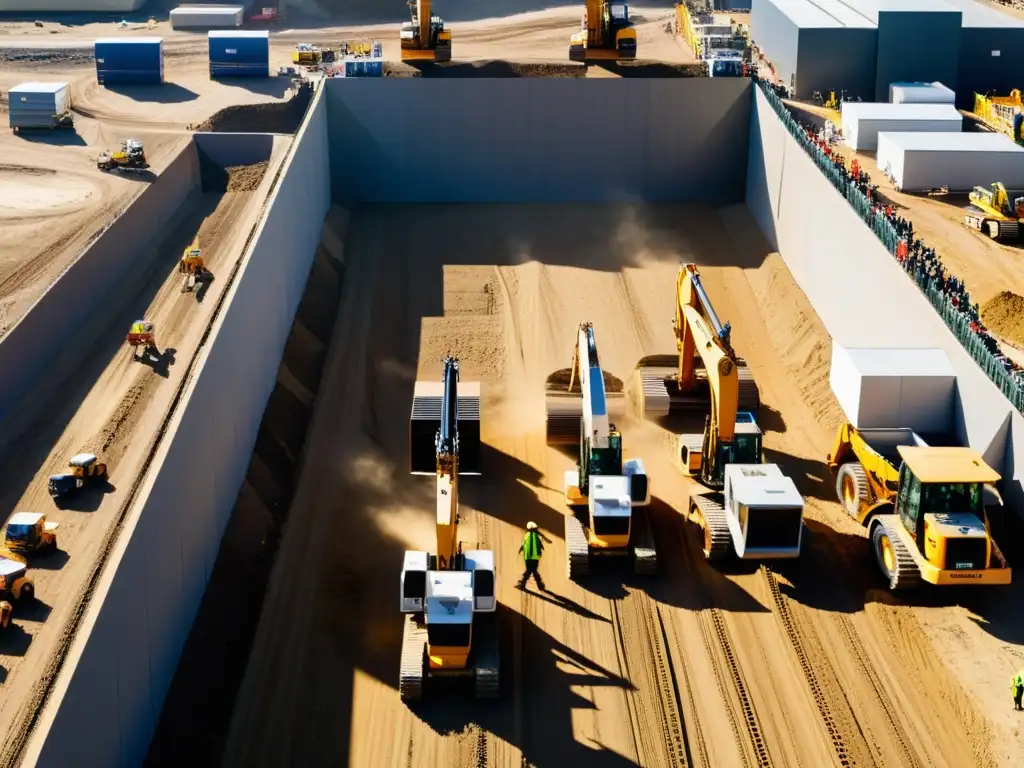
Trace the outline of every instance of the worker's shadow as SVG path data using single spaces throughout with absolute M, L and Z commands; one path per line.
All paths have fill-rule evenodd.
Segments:
M 81 512 L 94 512 L 99 509 L 105 496 L 115 491 L 116 487 L 107 480 L 95 482 L 83 488 L 75 494 L 62 498 L 54 499 L 54 503 L 57 508 L 63 510 Z
M 595 613 L 569 598 L 554 592 L 548 588 L 541 590 L 535 587 L 531 589 L 529 585 L 522 590 L 527 594 L 550 604 L 556 607 L 570 612 L 587 619 L 595 620 L 606 623 L 610 623 L 610 619 Z
M 169 367 L 175 363 L 175 355 L 177 350 L 174 348 L 167 348 L 161 352 L 155 352 L 151 350 L 141 357 L 137 358 L 138 362 L 149 367 L 159 376 L 163 378 L 169 378 Z

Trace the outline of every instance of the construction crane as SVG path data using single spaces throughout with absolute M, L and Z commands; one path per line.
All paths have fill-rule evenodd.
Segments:
M 678 355 L 656 355 L 643 358 L 636 366 L 640 386 L 634 390 L 634 401 L 643 418 L 657 420 L 695 410 L 708 410 L 703 434 L 682 434 L 678 440 L 677 460 L 684 473 L 697 477 L 710 488 L 719 489 L 724 486 L 724 469 L 727 464 L 757 464 L 762 462 L 761 435 L 755 416 L 760 406 L 759 391 L 748 368 L 736 355 L 731 345 L 731 325 L 721 323 L 704 288 L 696 264 L 681 265 L 677 275 L 674 326 Z
M 138 140 L 130 139 L 121 143 L 120 149 L 112 152 L 108 151 L 101 154 L 97 160 L 97 166 L 100 170 L 136 173 L 141 173 L 149 169 L 149 165 L 145 155 L 143 143 Z
M 459 363 L 454 357 L 447 357 L 441 382 L 415 382 L 410 434 L 410 461 L 412 474 L 436 476 L 436 552 L 406 551 L 401 579 L 401 611 L 405 614 L 399 688 L 401 699 L 408 702 L 421 700 L 427 678 L 474 677 L 476 698 L 496 698 L 499 688 L 499 650 L 496 618 L 495 557 L 490 549 L 464 549 L 459 538 L 459 482 L 462 475 L 479 474 L 479 416 L 480 388 L 478 383 L 459 383 Z
M 629 17 L 629 8 L 627 3 L 613 4 L 608 0 L 587 0 L 581 23 L 581 30 L 570 37 L 569 56 L 570 61 L 584 62 L 606 60 L 635 59 L 637 54 L 637 36 L 635 27 Z
M 991 535 L 984 499 L 986 488 L 1001 479 L 976 451 L 965 447 L 931 447 L 912 429 L 858 429 L 849 423 L 839 427 L 833 451 L 827 458 L 830 469 L 836 471 L 836 492 L 846 512 L 866 527 L 877 564 L 893 590 L 903 590 L 927 584 L 939 585 L 1010 584 L 1011 570 Z
M 400 31 L 401 53 L 401 61 L 423 61 L 446 62 L 451 61 L 452 49 L 452 39 L 450 30 L 445 29 L 442 17 L 431 15 L 431 0 L 410 0 L 408 4 L 411 16 L 411 21 L 403 23 Z
M 604 373 L 600 366 L 592 322 L 582 322 L 579 327 L 568 386 L 560 391 L 549 381 L 546 396 L 547 437 L 549 444 L 578 445 L 577 469 L 566 471 L 564 478 L 565 500 L 571 511 L 565 517 L 565 533 L 569 578 L 588 575 L 590 556 L 617 555 L 632 556 L 634 573 L 653 574 L 657 567 L 655 546 L 645 508 L 651 500 L 650 484 L 641 459 L 623 460 L 621 435 L 609 419 Z
M 1024 193 L 1014 193 L 1012 205 L 1010 194 L 1001 182 L 993 182 L 990 189 L 979 186 L 969 193 L 970 205 L 965 208 L 964 224 L 970 228 L 984 233 L 994 240 L 1018 239 L 1020 235 L 1020 220 L 1024 218 Z

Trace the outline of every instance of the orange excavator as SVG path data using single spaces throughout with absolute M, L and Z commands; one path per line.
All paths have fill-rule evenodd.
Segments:
M 432 14 L 431 0 L 410 0 L 408 4 L 411 16 L 411 20 L 402 24 L 400 35 L 402 61 L 422 61 L 447 62 L 451 60 L 452 52 L 452 40 L 451 31 L 446 29 L 442 18 Z

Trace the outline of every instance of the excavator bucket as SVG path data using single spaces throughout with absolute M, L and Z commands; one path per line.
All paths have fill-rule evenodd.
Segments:
M 573 378 L 571 368 L 557 370 L 547 378 L 545 385 L 546 438 L 548 445 L 579 445 L 583 411 L 583 397 L 578 377 Z M 605 386 L 606 400 L 609 416 L 613 421 L 625 412 L 624 384 L 620 379 L 602 370 Z
M 444 385 L 443 381 L 417 381 L 415 385 L 410 427 L 410 470 L 412 474 L 433 475 L 437 472 L 436 439 L 440 428 Z M 458 386 L 458 427 L 459 475 L 480 475 L 480 386 L 478 382 L 459 381 Z

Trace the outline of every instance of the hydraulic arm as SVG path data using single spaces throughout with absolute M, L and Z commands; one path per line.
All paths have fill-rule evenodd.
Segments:
M 569 58 L 573 61 L 636 59 L 637 41 L 636 30 L 629 18 L 628 4 L 624 2 L 613 4 L 607 0 L 587 0 L 580 31 L 570 38 Z
M 452 44 L 451 32 L 445 28 L 443 18 L 432 15 L 431 0 L 409 0 L 411 21 L 403 23 L 400 31 L 401 57 L 403 61 L 427 61 L 446 62 L 451 60 Z

